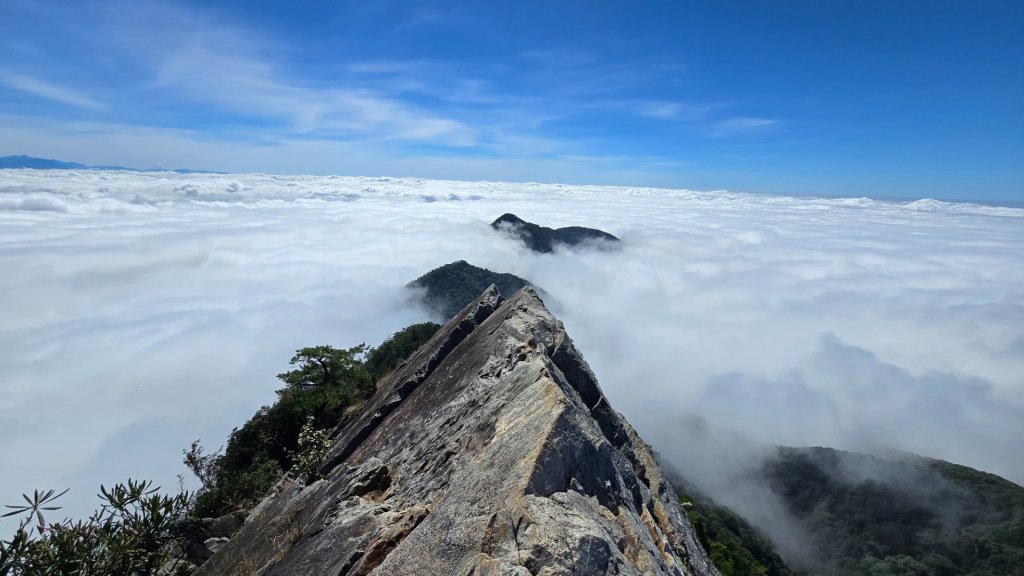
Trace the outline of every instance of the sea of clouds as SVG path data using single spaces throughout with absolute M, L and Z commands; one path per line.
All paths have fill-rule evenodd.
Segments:
M 32 488 L 73 488 L 64 503 L 73 515 L 90 510 L 98 486 L 136 476 L 176 488 L 183 450 L 197 437 L 214 449 L 261 405 L 272 402 L 292 351 L 302 346 L 373 344 L 430 314 L 410 304 L 403 284 L 437 266 L 457 259 L 528 278 L 550 294 L 549 302 L 591 365 L 611 401 L 652 445 L 702 488 L 742 509 L 742 495 L 729 494 L 723 479 L 766 445 L 823 445 L 855 450 L 904 450 L 981 468 L 1024 484 L 1024 209 L 929 201 L 898 203 L 858 199 L 817 199 L 659 189 L 382 178 L 0 170 L 0 463 L 0 503 L 13 503 Z M 623 238 L 621 251 L 564 250 L 550 255 L 532 254 L 488 224 L 506 211 L 545 226 L 594 226 Z

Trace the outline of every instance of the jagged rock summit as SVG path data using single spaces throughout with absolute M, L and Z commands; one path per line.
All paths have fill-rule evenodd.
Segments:
M 511 213 L 506 213 L 492 222 L 491 227 L 500 231 L 507 231 L 520 240 L 534 252 L 543 253 L 550 253 L 554 251 L 556 245 L 561 244 L 571 246 L 586 244 L 608 247 L 620 242 L 619 238 L 601 230 L 576 226 L 553 229 L 528 222 Z
M 198 571 L 204 575 L 420 575 L 424 576 L 637 575 L 717 575 L 649 449 L 624 419 L 609 406 L 591 371 L 562 327 L 528 286 L 505 301 L 493 285 L 399 367 L 337 437 L 322 469 L 325 478 L 306 486 L 297 480 L 286 480 L 252 512 L 242 529 Z

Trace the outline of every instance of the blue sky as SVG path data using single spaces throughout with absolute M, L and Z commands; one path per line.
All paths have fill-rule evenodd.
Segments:
M 95 164 L 180 167 L 242 172 L 341 174 L 664 186 L 807 195 L 960 199 L 1000 202 L 1024 202 L 1024 2 L 923 1 L 619 2 L 193 2 L 0 0 L 0 154 L 27 154 Z

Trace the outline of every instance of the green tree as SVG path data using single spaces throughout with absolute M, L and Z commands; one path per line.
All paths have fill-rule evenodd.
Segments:
M 303 348 L 297 351 L 288 364 L 298 368 L 276 375 L 290 388 L 306 390 L 321 387 L 350 387 L 354 390 L 363 391 L 372 386 L 372 380 L 362 361 L 362 357 L 367 349 L 365 343 L 348 349 L 337 349 L 328 345 Z
M 278 399 L 271 405 L 262 407 L 242 426 L 232 431 L 223 454 L 205 455 L 198 443 L 185 453 L 185 463 L 200 479 L 203 485 L 196 498 L 192 516 L 211 517 L 251 507 L 261 499 L 282 474 L 291 470 L 296 462 L 295 455 L 301 453 L 300 440 L 304 426 L 309 424 L 323 436 L 342 422 L 347 410 L 369 397 L 375 389 L 372 377 L 362 361 L 368 347 L 361 345 L 345 349 L 324 345 L 298 349 L 288 364 L 295 368 L 277 376 L 286 386 L 277 391 Z M 304 468 L 299 473 L 308 479 L 316 473 Z M 316 458 L 310 457 L 305 460 L 307 464 Z
M 314 480 L 329 445 L 330 431 L 342 424 L 349 413 L 375 391 L 374 381 L 398 365 L 438 330 L 438 324 L 426 323 L 410 326 L 394 334 L 373 350 L 362 344 L 344 350 L 325 345 L 298 349 L 289 362 L 293 369 L 277 375 L 286 386 L 277 391 L 277 402 L 261 408 L 242 426 L 233 430 L 222 453 L 205 454 L 197 440 L 184 454 L 185 465 L 201 480 L 202 486 L 196 497 L 192 515 L 199 518 L 218 516 L 255 505 L 285 472 L 293 471 L 307 480 Z
M 208 488 L 215 484 L 217 464 L 221 456 L 220 450 L 207 454 L 197 438 L 191 445 L 190 450 L 183 450 L 183 462 L 186 466 L 200 481 L 202 488 Z

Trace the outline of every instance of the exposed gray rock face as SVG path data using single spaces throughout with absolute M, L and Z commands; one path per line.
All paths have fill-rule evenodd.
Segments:
M 633 429 L 609 406 L 592 373 L 563 329 L 532 290 L 525 287 L 505 302 L 493 286 L 446 325 L 399 369 L 337 438 L 323 468 L 326 478 L 307 486 L 287 480 L 251 513 L 241 531 L 198 571 L 205 575 L 343 575 L 504 576 L 557 575 L 717 575 L 652 455 Z

